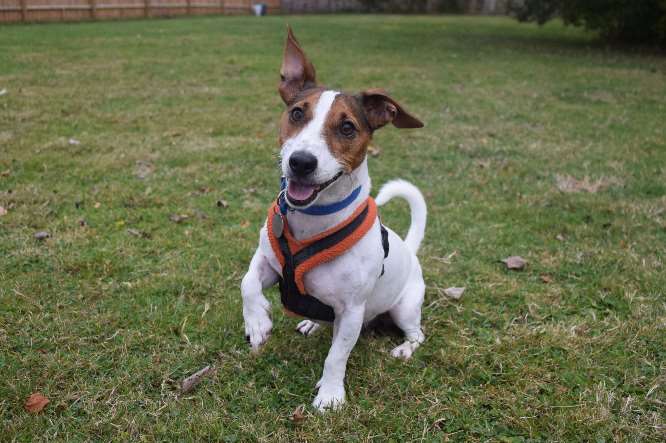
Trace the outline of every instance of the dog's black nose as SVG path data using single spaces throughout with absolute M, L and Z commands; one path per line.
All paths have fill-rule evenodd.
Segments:
M 312 154 L 305 151 L 296 151 L 291 154 L 289 161 L 289 165 L 293 173 L 297 176 L 304 177 L 313 172 L 317 167 L 317 158 Z

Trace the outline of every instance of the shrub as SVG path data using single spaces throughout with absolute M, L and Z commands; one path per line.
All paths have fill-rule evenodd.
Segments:
M 533 21 L 542 24 L 559 15 L 566 24 L 578 26 L 583 26 L 588 29 L 599 32 L 604 39 L 615 42 L 630 43 L 646 43 L 666 47 L 666 0 L 524 0 L 513 2 L 512 11 L 520 21 Z

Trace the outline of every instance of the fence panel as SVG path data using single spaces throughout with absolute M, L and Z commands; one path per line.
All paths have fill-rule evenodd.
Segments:
M 24 12 L 22 8 L 22 0 L 0 0 L 0 22 L 9 22 L 22 21 L 23 19 Z
M 244 15 L 252 13 L 252 5 L 256 3 L 265 3 L 269 14 L 276 14 L 281 12 L 281 0 L 0 0 L 0 23 L 15 22 L 39 22 L 62 21 L 99 20 L 149 17 L 160 17 L 190 15 L 200 15 L 217 14 Z

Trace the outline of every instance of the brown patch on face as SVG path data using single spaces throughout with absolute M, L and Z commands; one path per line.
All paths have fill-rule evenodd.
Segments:
M 346 172 L 351 172 L 359 166 L 366 156 L 368 146 L 372 137 L 372 132 L 369 126 L 363 110 L 357 99 L 351 95 L 340 94 L 335 98 L 326 120 L 324 133 L 327 144 L 332 154 L 344 168 Z
M 297 135 L 307 124 L 312 119 L 315 106 L 324 90 L 323 88 L 311 88 L 300 93 L 296 96 L 292 104 L 290 104 L 281 116 L 280 127 L 278 139 L 279 146 L 283 145 L 285 141 Z M 303 118 L 298 121 L 294 121 L 292 111 L 297 108 L 303 110 Z

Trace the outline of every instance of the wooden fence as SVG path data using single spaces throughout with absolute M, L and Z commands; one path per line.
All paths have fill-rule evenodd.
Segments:
M 281 0 L 125 0 L 0 0 L 0 22 L 33 22 L 99 20 L 134 18 L 162 17 L 190 15 L 225 14 L 252 14 L 252 5 L 258 3 L 267 4 L 268 14 L 281 13 Z

